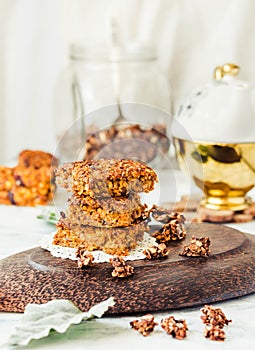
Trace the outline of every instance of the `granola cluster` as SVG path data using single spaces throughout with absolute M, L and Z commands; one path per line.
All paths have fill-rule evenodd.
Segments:
M 206 326 L 204 332 L 204 336 L 212 340 L 219 341 L 224 341 L 225 337 L 225 333 L 223 329 L 225 325 L 228 325 L 233 320 L 228 320 L 226 316 L 223 311 L 219 308 L 214 308 L 213 306 L 209 305 L 205 305 L 201 310 L 202 312 L 201 319 Z
M 177 320 L 173 317 L 175 316 L 170 316 L 166 318 L 161 320 L 161 326 L 167 333 L 167 334 L 171 335 L 175 338 L 181 340 L 185 338 L 187 333 L 188 328 L 187 325 L 186 320 L 180 319 L 182 320 Z
M 166 318 L 161 320 L 161 326 L 164 331 L 169 335 L 171 335 L 175 338 L 179 340 L 185 339 L 188 328 L 187 325 L 186 320 L 177 320 L 172 316 L 170 316 Z M 159 325 L 157 324 L 159 323 L 155 322 L 154 317 L 152 314 L 147 314 L 143 316 L 138 320 L 135 320 L 130 322 L 131 328 L 135 329 L 136 330 L 144 336 L 147 336 L 154 331 L 155 326 Z
M 92 266 L 94 258 L 94 257 L 86 248 L 86 247 L 81 246 L 77 248 L 76 252 L 76 256 L 78 259 L 78 267 L 81 268 L 85 267 L 86 266 Z
M 164 243 L 162 243 L 156 246 L 150 246 L 146 249 L 143 252 L 143 253 L 146 257 L 146 259 L 151 260 L 160 258 L 164 258 L 168 256 L 170 249 L 168 249 Z
M 224 330 L 218 326 L 210 325 L 209 325 L 205 327 L 204 334 L 205 338 L 209 338 L 210 340 L 217 341 L 224 341 L 226 337 Z
M 170 241 L 180 240 L 185 238 L 186 234 L 185 225 L 185 217 L 181 214 L 156 205 L 153 205 L 151 209 L 150 208 L 150 213 L 153 219 L 161 223 L 160 228 L 152 231 L 151 235 L 155 238 L 158 243 L 167 243 Z
M 146 204 L 141 204 L 140 192 L 149 192 L 154 188 L 154 184 L 157 180 L 157 176 L 153 169 L 137 161 L 126 159 L 101 159 L 97 160 L 89 160 L 63 164 L 56 171 L 56 180 L 57 184 L 64 188 L 72 194 L 68 201 L 68 206 L 66 211 L 57 224 L 57 231 L 54 237 L 53 244 L 60 245 L 66 247 L 77 247 L 81 245 L 85 245 L 89 251 L 96 250 L 102 250 L 111 255 L 127 255 L 130 250 L 135 248 L 138 242 L 143 240 L 144 232 L 148 231 L 147 220 L 150 213 Z
M 224 341 L 226 337 L 223 327 L 233 321 L 227 319 L 225 315 L 220 308 L 214 308 L 211 306 L 205 305 L 201 310 L 203 314 L 201 317 L 202 320 L 206 325 L 204 332 L 205 338 L 216 341 Z M 169 335 L 176 339 L 182 340 L 186 338 L 188 329 L 187 323 L 185 319 L 177 319 L 173 316 L 169 316 L 161 320 L 160 324 L 162 329 Z M 131 327 L 136 330 L 144 336 L 146 336 L 151 333 L 158 324 L 154 319 L 154 316 L 151 314 L 147 314 L 139 320 L 135 320 L 130 323 Z
M 166 223 L 158 230 L 153 231 L 151 235 L 155 238 L 157 242 L 162 243 L 166 243 L 170 241 L 180 240 L 186 237 L 186 230 L 184 224 L 176 219 L 173 219 Z
M 55 190 L 54 171 L 58 163 L 57 159 L 50 154 L 42 151 L 24 150 L 19 154 L 17 166 L 10 168 L 0 166 L 0 204 L 9 204 L 21 206 L 26 206 L 45 205 L 50 201 Z
M 192 236 L 191 242 L 189 245 L 185 245 L 183 248 L 183 251 L 181 252 L 180 253 L 181 256 L 194 257 L 208 257 L 210 252 L 209 248 L 210 246 L 210 241 L 209 237 L 205 237 L 197 238 L 193 235 Z
M 116 256 L 116 257 L 110 259 L 110 262 L 114 269 L 112 272 L 112 277 L 125 278 L 130 276 L 134 274 L 134 268 L 130 265 L 126 264 L 125 260 L 121 257 L 120 256 Z
M 228 320 L 225 315 L 223 311 L 219 308 L 214 308 L 214 307 L 210 305 L 206 305 L 200 310 L 202 311 L 202 315 L 201 318 L 204 324 L 205 323 L 207 325 L 220 326 L 218 327 L 223 328 L 224 326 L 229 324 L 233 320 Z
M 154 204 L 150 210 L 153 219 L 162 223 L 167 223 L 173 220 L 177 220 L 178 222 L 183 224 L 185 223 L 185 219 L 184 215 L 178 212 L 170 210 L 166 208 L 155 205 Z
M 169 141 L 166 135 L 166 129 L 164 125 L 157 124 L 149 128 L 143 128 L 138 124 L 135 125 L 119 126 L 114 125 L 109 128 L 92 133 L 87 139 L 85 146 L 84 160 L 90 159 L 103 158 L 131 158 L 135 157 L 146 163 L 150 162 L 157 156 L 158 148 L 165 153 L 169 147 Z
M 131 327 L 136 330 L 144 336 L 148 336 L 154 329 L 154 328 L 159 324 L 154 321 L 154 316 L 150 314 L 149 314 L 142 316 L 140 320 L 135 320 L 130 322 Z

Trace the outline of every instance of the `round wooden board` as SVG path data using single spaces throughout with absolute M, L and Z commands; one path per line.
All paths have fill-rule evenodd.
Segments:
M 135 274 L 131 277 L 123 279 L 116 279 L 111 276 L 112 266 L 108 263 L 96 264 L 85 269 L 78 269 L 77 262 L 53 257 L 50 253 L 38 247 L 11 256 L 0 261 L 0 311 L 23 312 L 25 307 L 29 303 L 44 303 L 50 300 L 62 298 L 72 300 L 81 310 L 86 311 L 95 304 L 113 296 L 116 304 L 107 312 L 113 314 L 141 313 L 186 307 L 211 303 L 245 295 L 255 291 L 254 271 L 255 265 L 255 237 L 225 226 L 202 223 L 192 223 L 187 228 L 187 236 L 183 241 L 169 243 L 170 251 L 168 258 L 149 261 L 143 260 L 129 262 L 135 269 Z M 191 258 L 179 256 L 183 246 L 189 244 L 193 233 L 196 237 L 207 236 L 211 239 L 211 252 L 209 258 Z

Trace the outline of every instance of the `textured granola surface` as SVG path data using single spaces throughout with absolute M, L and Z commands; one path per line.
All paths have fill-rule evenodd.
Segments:
M 147 224 L 143 222 L 128 227 L 108 228 L 102 228 L 90 226 L 84 226 L 78 225 L 70 229 L 69 225 L 62 218 L 58 224 L 56 233 L 53 240 L 53 244 L 73 248 L 77 248 L 81 246 L 85 247 L 88 251 L 101 250 L 109 254 L 118 255 L 127 255 L 130 249 L 136 248 L 138 242 L 142 241 L 144 233 L 147 228 Z
M 53 178 L 55 168 L 58 160 L 50 154 L 45 152 L 39 151 L 26 150 L 21 152 L 18 159 L 18 163 L 14 168 L 0 167 L 0 204 L 10 204 L 24 206 L 46 205 L 52 198 L 53 193 L 55 190 L 55 186 Z
M 157 180 L 157 175 L 153 169 L 139 162 L 133 160 L 125 159 L 120 160 L 116 159 L 102 159 L 98 160 L 90 160 L 64 164 L 56 170 L 57 184 L 65 188 L 69 191 L 75 192 L 79 195 L 87 195 L 93 197 L 127 197 L 130 192 L 149 192 L 154 189 L 154 185 Z
M 100 227 L 104 226 L 117 227 L 127 226 L 131 225 L 140 218 L 148 218 L 149 212 L 146 205 L 141 205 L 139 195 L 135 194 L 126 198 L 121 198 L 117 201 L 115 198 L 101 199 L 96 199 L 88 196 L 80 198 L 74 195 L 69 199 L 67 209 L 65 215 L 70 225 L 75 225 L 79 224 L 96 226 Z
M 25 167 L 32 167 L 36 169 L 38 169 L 42 167 L 48 167 L 46 168 L 55 167 L 58 165 L 58 160 L 51 154 L 43 151 L 37 150 L 24 150 L 19 154 L 18 161 L 18 166 Z
M 9 196 L 9 192 L 11 189 L 15 182 L 13 175 L 13 169 L 11 168 L 0 166 L 0 203 L 3 204 L 11 204 L 11 202 Z
M 12 168 L 0 166 L 0 191 L 9 191 L 11 188 L 14 182 L 13 174 L 13 170 Z

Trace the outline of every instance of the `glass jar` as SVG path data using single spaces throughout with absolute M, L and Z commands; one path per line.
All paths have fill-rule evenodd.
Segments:
M 58 149 L 60 160 L 69 161 L 79 158 L 88 159 L 99 157 L 135 157 L 149 164 L 153 160 L 158 162 L 159 156 L 167 154 L 169 146 L 167 131 L 171 118 L 170 114 L 171 102 L 169 82 L 159 68 L 155 51 L 151 48 L 136 46 L 125 48 L 114 47 L 110 48 L 86 47 L 79 45 L 72 45 L 70 52 L 70 65 L 61 75 L 57 89 L 56 136 L 59 142 Z M 150 153 L 147 157 L 144 153 L 147 149 Z

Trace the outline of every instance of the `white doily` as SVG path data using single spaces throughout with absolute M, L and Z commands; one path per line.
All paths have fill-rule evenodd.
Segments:
M 55 232 L 46 236 L 39 241 L 41 248 L 48 250 L 53 256 L 58 257 L 65 259 L 77 260 L 76 255 L 76 248 L 70 248 L 52 244 L 53 239 Z M 153 245 L 157 247 L 156 239 L 152 237 L 149 234 L 145 233 L 142 241 L 138 243 L 136 248 L 130 251 L 128 255 L 122 257 L 126 260 L 138 260 L 145 259 L 145 256 L 142 251 Z M 98 263 L 109 262 L 109 260 L 113 255 L 107 254 L 102 251 L 97 250 L 92 252 L 94 258 L 93 262 Z

